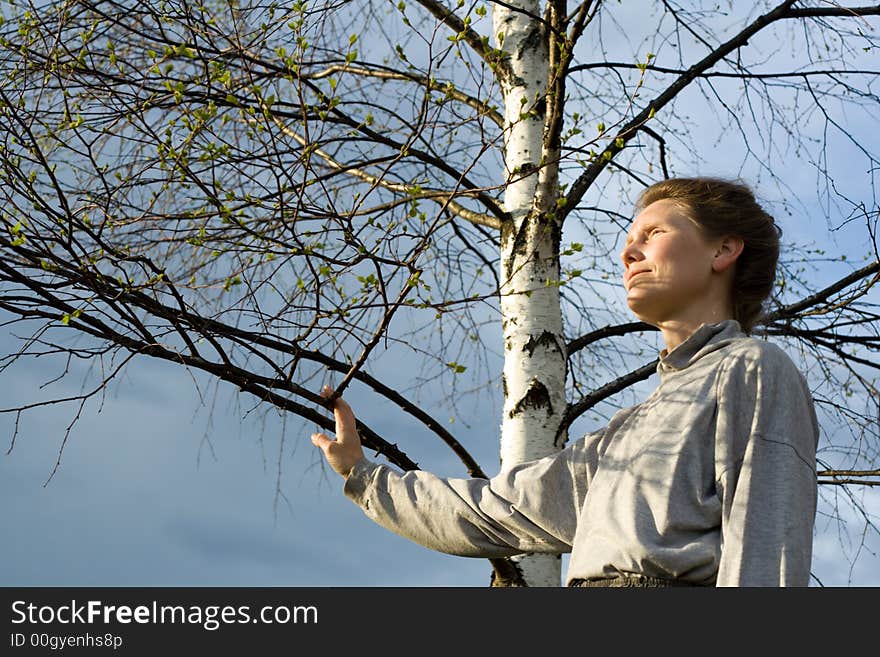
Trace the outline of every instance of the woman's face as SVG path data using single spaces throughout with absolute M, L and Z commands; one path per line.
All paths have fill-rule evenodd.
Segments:
M 727 293 L 727 281 L 719 281 L 717 258 L 723 239 L 711 240 L 706 238 L 696 224 L 685 216 L 672 200 L 664 199 L 652 203 L 637 215 L 630 229 L 621 257 L 625 268 L 623 279 L 628 305 L 637 317 L 650 324 L 656 325 L 673 320 L 682 320 L 701 315 L 701 310 L 717 305 L 720 295 Z

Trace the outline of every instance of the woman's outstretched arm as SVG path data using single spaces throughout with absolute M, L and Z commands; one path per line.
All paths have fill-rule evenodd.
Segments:
M 501 557 L 527 552 L 563 553 L 571 550 L 579 512 L 590 477 L 586 471 L 595 467 L 597 435 L 576 442 L 554 455 L 505 469 L 492 479 L 464 478 L 443 478 L 426 471 L 410 471 L 402 474 L 390 467 L 375 463 L 364 457 L 356 430 L 355 415 L 346 402 L 338 398 L 335 403 L 336 440 L 318 432 L 312 436 L 313 443 L 323 451 L 331 467 L 345 479 L 344 493 L 362 508 L 365 514 L 379 525 L 428 548 L 456 555 L 476 557 Z M 326 387 L 321 395 L 328 397 L 333 392 Z

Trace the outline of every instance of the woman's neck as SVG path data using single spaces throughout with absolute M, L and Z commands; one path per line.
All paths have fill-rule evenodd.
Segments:
M 702 312 L 695 313 L 691 316 L 672 318 L 655 324 L 662 334 L 666 346 L 665 350 L 666 354 L 672 351 L 689 337 L 702 325 L 716 323 L 734 318 L 732 308 L 720 305 L 716 308 L 706 309 Z

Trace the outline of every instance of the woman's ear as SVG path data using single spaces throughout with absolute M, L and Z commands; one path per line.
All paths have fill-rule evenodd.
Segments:
M 741 237 L 733 236 L 726 236 L 720 243 L 715 255 L 713 262 L 713 270 L 720 273 L 725 271 L 733 265 L 744 250 L 744 241 Z

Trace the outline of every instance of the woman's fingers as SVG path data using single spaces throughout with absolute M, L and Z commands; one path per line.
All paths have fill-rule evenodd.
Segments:
M 318 433 L 313 433 L 311 436 L 312 443 L 326 453 L 328 446 L 333 442 L 326 434 Z
M 322 433 L 313 433 L 311 439 L 314 445 L 322 449 L 331 467 L 345 478 L 352 468 L 363 456 L 361 442 L 356 427 L 356 420 L 353 409 L 339 396 L 334 403 L 334 412 L 336 436 L 335 441 Z M 326 399 L 333 395 L 333 390 L 328 386 L 324 386 L 321 392 L 321 396 Z
M 334 415 L 336 423 L 337 440 L 341 442 L 360 442 L 356 427 L 356 419 L 350 406 L 342 398 L 337 398 L 334 408 Z
M 356 427 L 356 419 L 353 411 L 350 406 L 342 397 L 338 397 L 334 403 L 334 416 L 336 424 L 336 440 L 341 443 L 360 442 Z M 328 386 L 324 386 L 321 392 L 321 396 L 328 399 L 333 393 L 333 389 Z

